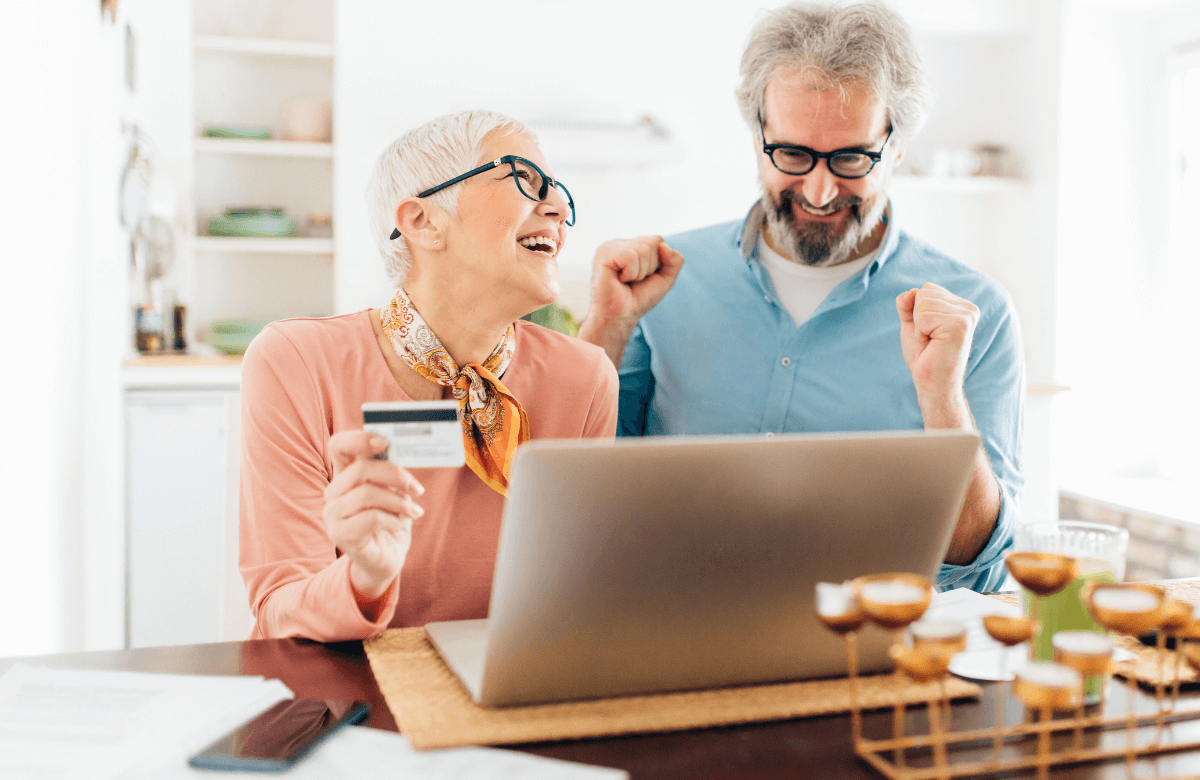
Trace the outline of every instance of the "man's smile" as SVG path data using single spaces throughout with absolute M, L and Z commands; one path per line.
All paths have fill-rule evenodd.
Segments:
M 843 209 L 845 205 L 840 205 L 836 201 L 828 203 L 825 207 L 818 209 L 806 203 L 797 202 L 797 205 L 805 212 L 810 215 L 821 217 L 826 217 L 834 215 Z

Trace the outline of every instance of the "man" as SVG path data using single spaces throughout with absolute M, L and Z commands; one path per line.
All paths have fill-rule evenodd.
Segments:
M 755 27 L 742 60 L 738 102 L 752 135 L 763 194 L 745 219 L 673 236 L 618 240 L 600 246 L 594 259 L 591 307 L 579 336 L 603 347 L 621 372 L 619 435 L 978 428 L 985 444 L 974 465 L 968 494 L 938 579 L 939 586 L 995 589 L 1004 581 L 1003 553 L 1010 545 L 1023 478 L 1020 470 L 1024 377 L 1020 332 L 1010 298 L 997 283 L 905 234 L 893 220 L 886 192 L 892 171 L 926 116 L 929 92 L 919 57 L 903 22 L 881 5 L 824 6 L 797 3 L 774 11 Z

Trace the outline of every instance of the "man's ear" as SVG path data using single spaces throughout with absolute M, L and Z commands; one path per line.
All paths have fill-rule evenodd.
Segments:
M 407 198 L 398 205 L 395 214 L 395 222 L 396 228 L 410 245 L 419 246 L 429 251 L 438 251 L 446 246 L 444 233 L 439 216 L 426 201 L 416 198 Z

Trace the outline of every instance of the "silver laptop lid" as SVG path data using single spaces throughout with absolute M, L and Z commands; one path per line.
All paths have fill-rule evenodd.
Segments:
M 499 705 L 730 685 L 844 674 L 844 650 L 839 639 L 819 624 L 813 611 L 814 583 L 891 570 L 936 576 L 964 498 L 979 436 L 963 431 L 918 431 L 883 434 L 794 435 L 731 437 L 664 437 L 607 441 L 536 441 L 517 450 L 506 503 L 490 606 L 481 704 Z M 880 632 L 863 640 L 863 669 L 884 668 L 888 638 Z

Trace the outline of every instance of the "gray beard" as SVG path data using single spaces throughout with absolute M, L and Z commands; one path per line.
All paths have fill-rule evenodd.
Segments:
M 766 228 L 773 245 L 790 254 L 793 261 L 816 267 L 836 266 L 849 260 L 859 246 L 875 230 L 881 219 L 888 199 L 881 194 L 869 203 L 851 195 L 834 204 L 839 208 L 850 206 L 849 214 L 840 224 L 811 221 L 799 225 L 793 212 L 793 202 L 811 206 L 802 196 L 785 189 L 781 193 L 779 203 L 775 203 L 765 189 L 761 200 L 766 216 Z

